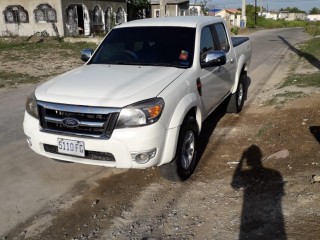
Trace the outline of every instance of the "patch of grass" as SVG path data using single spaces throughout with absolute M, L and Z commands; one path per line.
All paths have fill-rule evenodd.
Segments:
M 304 93 L 300 91 L 296 92 L 289 92 L 287 91 L 283 93 L 276 94 L 275 97 L 280 98 L 290 99 L 299 98 L 303 96 L 305 96 L 305 94 Z
M 72 56 L 73 53 L 74 54 L 80 55 L 80 51 L 85 48 L 90 48 L 95 49 L 97 46 L 97 44 L 88 42 L 80 42 L 74 43 L 64 42 L 63 40 L 59 40 L 52 38 L 43 38 L 43 41 L 33 42 L 27 40 L 29 39 L 24 38 L 20 38 L 18 39 L 14 39 L 6 40 L 0 39 L 0 52 L 2 51 L 15 50 L 19 50 L 23 51 L 27 53 L 33 53 L 37 54 L 46 50 L 47 49 L 51 50 L 55 48 L 58 52 L 68 50 Z
M 306 95 L 304 92 L 300 91 L 296 92 L 292 92 L 286 91 L 287 92 L 277 94 L 273 96 L 273 98 L 269 100 L 264 103 L 265 106 L 276 106 L 276 108 L 281 108 L 281 105 L 285 103 L 289 100 L 291 100 L 299 98 L 306 96 Z
M 40 77 L 31 76 L 27 74 L 17 73 L 14 72 L 0 71 L 0 87 L 10 86 L 19 84 L 24 83 L 37 83 L 40 79 Z
M 309 22 L 307 26 L 305 27 L 305 31 L 309 34 L 313 36 L 319 36 L 320 34 L 320 22 L 318 21 L 314 22 Z
M 305 54 L 309 54 L 315 57 L 315 58 L 320 58 L 320 37 L 316 37 L 318 38 L 314 38 L 306 42 L 301 48 L 301 49 Z M 311 59 L 306 59 L 309 60 L 313 60 Z M 320 61 L 318 59 L 316 60 Z
M 258 17 L 257 20 L 257 25 L 255 25 L 254 20 L 254 18 L 248 18 L 247 25 L 250 28 L 256 27 L 260 27 L 270 29 L 277 28 L 281 28 L 300 27 L 304 27 L 308 26 L 308 22 L 306 21 L 299 20 L 291 21 L 287 21 L 283 19 L 273 20 L 275 19 L 267 19 L 263 17 Z
M 286 80 L 281 84 L 279 88 L 283 88 L 289 86 L 308 87 L 320 87 L 320 74 L 318 71 L 317 73 L 307 74 L 293 74 L 286 78 Z
M 271 122 L 267 122 L 266 124 L 261 127 L 258 131 L 256 135 L 256 137 L 260 138 L 264 135 L 265 135 L 266 132 L 273 127 L 273 124 Z

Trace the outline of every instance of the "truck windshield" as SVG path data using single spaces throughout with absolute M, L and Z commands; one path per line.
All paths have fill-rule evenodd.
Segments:
M 188 68 L 192 66 L 194 52 L 195 32 L 195 28 L 179 27 L 129 27 L 125 28 L 121 28 L 113 29 L 102 43 L 90 62 L 90 64 L 114 64 L 137 65 L 166 66 L 184 68 Z

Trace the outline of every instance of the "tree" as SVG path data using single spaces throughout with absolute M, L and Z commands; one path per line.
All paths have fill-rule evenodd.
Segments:
M 320 14 L 320 9 L 319 9 L 316 7 L 315 7 L 310 10 L 310 14 Z
M 128 20 L 142 19 L 143 18 L 149 17 L 150 7 L 150 2 L 147 0 L 127 0 L 128 14 Z
M 306 12 L 299 9 L 296 7 L 288 7 L 286 8 L 281 8 L 280 11 L 292 13 L 304 13 Z
M 256 7 L 252 5 L 248 4 L 250 5 L 246 5 L 246 11 L 247 23 L 247 27 L 251 28 L 255 26 L 255 15 L 259 12 L 259 8 L 258 6 Z

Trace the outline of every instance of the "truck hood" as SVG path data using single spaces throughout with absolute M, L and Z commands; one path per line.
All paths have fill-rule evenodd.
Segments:
M 108 65 L 85 65 L 61 75 L 45 83 L 37 88 L 35 92 L 36 99 L 42 101 L 78 105 L 109 107 L 123 107 L 139 101 L 156 97 L 161 91 L 186 70 L 184 69 L 170 67 L 148 66 Z

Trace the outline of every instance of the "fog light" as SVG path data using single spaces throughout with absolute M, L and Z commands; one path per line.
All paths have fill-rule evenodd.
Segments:
M 156 149 L 152 149 L 152 150 L 141 152 L 132 152 L 131 155 L 132 156 L 132 160 L 140 164 L 142 164 L 146 163 L 150 160 L 155 157 L 156 153 Z
M 30 148 L 32 146 L 32 142 L 30 137 L 27 136 L 26 139 L 27 137 L 27 142 Z

